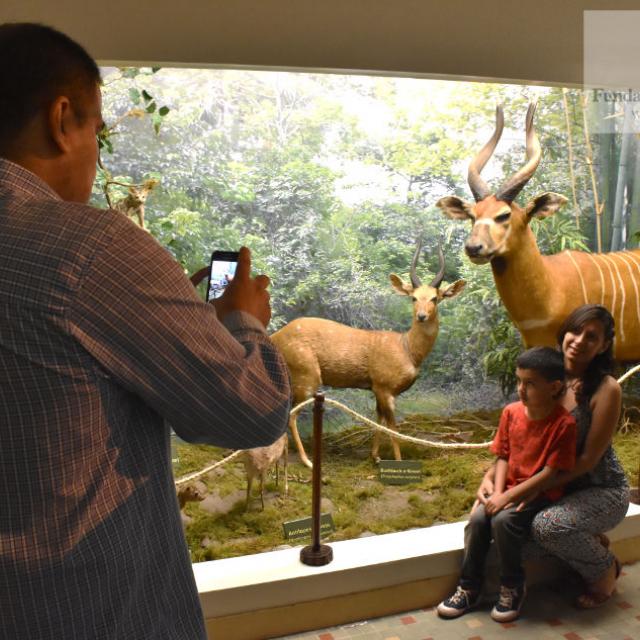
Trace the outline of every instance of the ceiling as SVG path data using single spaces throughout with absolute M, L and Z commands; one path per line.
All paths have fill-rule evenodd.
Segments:
M 165 66 L 219 66 L 378 72 L 416 76 L 510 81 L 575 86 L 582 84 L 583 10 L 640 9 L 640 0 L 541 0 L 526 2 L 515 0 L 221 0 L 102 0 L 1 0 L 0 21 L 37 21 L 57 27 L 82 43 L 101 64 L 150 63 Z

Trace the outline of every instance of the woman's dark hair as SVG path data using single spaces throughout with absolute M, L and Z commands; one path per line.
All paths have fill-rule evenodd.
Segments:
M 601 353 L 596 355 L 589 364 L 582 377 L 582 383 L 576 397 L 579 403 L 587 402 L 598 388 L 605 377 L 613 372 L 614 363 L 613 352 L 613 340 L 615 336 L 615 322 L 610 312 L 604 306 L 593 304 L 588 304 L 576 308 L 564 321 L 557 334 L 558 345 L 561 349 L 566 332 L 579 333 L 586 323 L 590 321 L 597 321 L 602 325 L 604 338 L 609 343 L 606 349 Z
M 0 155 L 8 153 L 27 124 L 43 109 L 48 108 L 57 97 L 65 94 L 75 102 L 76 113 L 81 116 L 84 105 L 88 103 L 87 96 L 92 96 L 96 86 L 100 81 L 100 71 L 95 62 L 83 47 L 61 32 L 43 25 L 30 23 L 0 23 Z

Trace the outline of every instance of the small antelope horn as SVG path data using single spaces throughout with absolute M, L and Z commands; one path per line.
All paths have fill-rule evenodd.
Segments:
M 486 182 L 481 178 L 480 173 L 492 155 L 499 140 L 502 134 L 504 123 L 503 107 L 499 104 L 496 108 L 496 124 L 494 132 L 490 139 L 471 162 L 468 168 L 468 183 L 476 202 L 480 201 L 490 194 L 490 190 Z
M 195 288 L 198 284 L 208 276 L 209 267 L 203 267 L 192 275 L 189 278 Z
M 496 194 L 496 199 L 509 203 L 513 201 L 533 175 L 541 159 L 541 147 L 533 125 L 533 121 L 537 104 L 534 102 L 529 105 L 526 120 L 526 153 L 527 163 L 504 184 L 500 188 Z
M 418 262 L 422 244 L 420 236 L 417 241 L 416 249 L 412 260 L 410 272 L 410 280 L 413 287 L 415 289 L 419 288 L 422 284 L 416 273 L 416 267 Z
M 430 286 L 438 289 L 443 280 L 445 271 L 445 260 L 444 255 L 441 244 L 438 242 L 438 252 L 440 267 L 439 271 L 431 282 Z

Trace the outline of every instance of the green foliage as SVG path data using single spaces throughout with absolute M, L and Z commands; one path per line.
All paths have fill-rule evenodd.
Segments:
M 138 82 L 143 81 L 145 77 L 153 76 L 160 69 L 156 67 L 149 70 L 135 67 L 124 67 L 119 69 L 105 81 L 105 85 L 116 94 L 123 93 L 129 98 L 125 113 L 119 113 L 111 124 L 106 124 L 100 131 L 97 136 L 99 151 L 103 151 L 111 155 L 114 153 L 114 139 L 120 132 L 119 127 L 122 123 L 131 118 L 140 119 L 150 118 L 156 135 L 158 135 L 165 118 L 170 113 L 170 108 L 165 105 L 158 108 L 156 100 L 146 89 L 138 87 Z M 114 178 L 110 170 L 106 168 L 101 157 L 93 191 L 94 194 L 103 193 L 109 206 L 118 201 L 112 199 L 110 191 L 113 184 L 122 187 L 126 184 L 116 177 Z M 130 182 L 126 186 L 137 186 Z

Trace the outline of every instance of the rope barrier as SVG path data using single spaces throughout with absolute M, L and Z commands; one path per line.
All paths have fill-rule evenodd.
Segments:
M 397 439 L 415 444 L 437 448 L 468 449 L 472 449 L 487 448 L 491 443 L 491 441 L 480 443 L 448 443 L 433 441 L 402 434 L 389 428 L 379 424 L 359 414 L 340 402 L 333 400 L 329 398 L 325 398 L 325 404 L 332 405 L 351 415 L 359 420 L 372 427 Z M 311 401 L 306 401 L 295 407 L 293 411 L 297 411 L 302 406 L 309 403 Z
M 174 481 L 175 486 L 188 482 L 197 478 L 201 476 L 230 461 L 240 455 L 244 450 L 237 450 L 232 453 L 219 461 L 199 471 L 189 474 L 178 479 Z
M 444 449 L 477 449 L 486 448 L 490 445 L 491 441 L 480 443 L 447 443 L 429 440 L 403 434 L 393 430 L 365 417 L 339 402 L 329 398 L 325 398 L 325 404 L 334 406 L 367 425 L 399 440 L 422 446 L 427 446 Z M 192 473 L 175 481 L 176 486 L 197 478 L 230 461 L 240 454 L 243 450 L 237 450 L 228 456 L 200 471 Z M 313 403 L 315 399 L 311 398 L 298 404 L 291 410 L 290 415 L 294 416 L 307 406 Z M 640 370 L 640 363 L 624 374 L 617 380 L 620 385 Z
M 400 433 L 377 423 L 354 411 L 347 406 L 339 402 L 325 397 L 325 404 L 332 405 L 371 427 L 398 439 L 404 441 L 424 446 L 429 446 L 437 448 L 466 449 L 476 449 L 489 447 L 491 441 L 480 443 L 447 443 L 432 441 L 411 436 Z M 237 450 L 228 456 L 217 462 L 201 470 L 182 477 L 175 481 L 175 485 L 177 486 L 195 479 L 230 461 L 239 455 L 244 450 Z M 313 403 L 314 399 L 311 398 L 297 405 L 291 410 L 290 415 L 295 415 L 307 406 Z
M 618 377 L 617 383 L 621 384 L 626 381 L 626 379 L 630 377 L 638 371 L 640 370 L 640 364 L 635 366 L 628 371 L 619 378 Z

